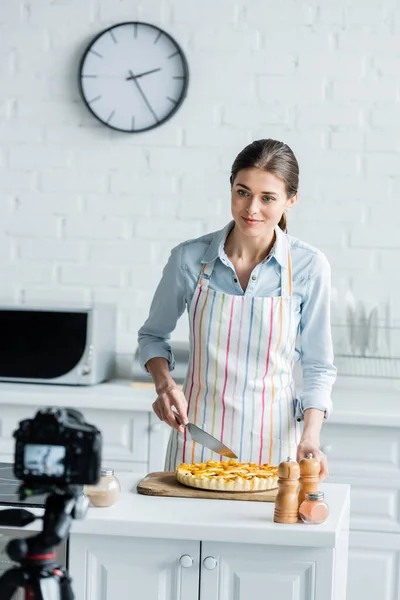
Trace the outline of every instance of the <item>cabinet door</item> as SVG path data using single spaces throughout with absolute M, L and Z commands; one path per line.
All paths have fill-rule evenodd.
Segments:
M 82 408 L 85 420 L 97 426 L 102 433 L 103 441 L 103 448 L 102 453 L 103 463 L 119 471 L 141 472 L 148 473 L 149 449 L 149 412 L 113 410 L 110 402 L 110 410 Z M 13 433 L 21 419 L 34 417 L 37 407 L 18 405 L 14 406 L 2 405 L 0 417 L 0 462 L 14 462 L 15 441 L 13 437 Z
M 149 437 L 149 472 L 156 472 L 164 470 L 165 458 L 168 441 L 172 430 L 170 426 L 160 421 L 154 413 L 149 413 L 149 421 L 150 423 L 149 428 L 150 432 Z
M 77 600 L 133 600 L 134 598 L 150 600 L 198 600 L 199 588 L 199 556 L 200 546 L 199 542 L 188 541 L 102 536 L 71 535 L 69 550 L 69 572 L 73 579 L 73 588 Z
M 400 566 L 400 534 L 382 534 L 366 532 L 350 532 L 347 600 L 400 600 L 400 581 L 398 577 Z
M 332 599 L 333 553 L 327 549 L 277 547 L 256 545 L 212 543 L 202 543 L 201 557 L 200 600 L 246 600 L 264 597 L 286 600 L 328 600 Z
M 322 430 L 321 435 L 322 449 L 328 457 L 330 475 L 336 477 L 351 476 L 371 478 L 378 480 L 387 479 L 400 480 L 400 433 L 398 428 L 360 425 L 353 425 L 332 423 L 327 421 Z
M 108 465 L 118 471 L 124 471 L 147 472 L 149 447 L 149 418 L 147 412 L 101 410 L 85 409 L 84 414 L 87 421 L 96 425 L 102 433 L 103 441 L 103 464 Z

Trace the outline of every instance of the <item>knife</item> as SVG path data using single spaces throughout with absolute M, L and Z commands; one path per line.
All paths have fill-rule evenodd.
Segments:
M 192 423 L 182 424 L 181 419 L 177 412 L 173 411 L 176 419 L 181 426 L 187 429 L 193 441 L 194 441 L 214 452 L 223 456 L 235 459 L 239 457 L 230 449 L 216 438 L 211 435 Z

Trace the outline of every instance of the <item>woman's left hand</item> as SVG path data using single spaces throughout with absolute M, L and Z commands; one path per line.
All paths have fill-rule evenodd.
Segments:
M 297 448 L 297 454 L 296 459 L 299 463 L 301 459 L 306 457 L 308 453 L 312 453 L 313 457 L 320 461 L 320 481 L 325 480 L 329 475 L 328 469 L 327 458 L 325 454 L 319 449 L 319 444 L 308 440 L 301 439 L 299 444 Z

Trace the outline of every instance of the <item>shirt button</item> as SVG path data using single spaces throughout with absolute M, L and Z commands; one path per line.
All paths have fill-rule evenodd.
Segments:
M 251 278 L 254 282 L 257 278 L 254 274 Z
M 236 283 L 238 282 L 237 278 L 234 278 L 233 282 L 234 280 L 234 283 Z

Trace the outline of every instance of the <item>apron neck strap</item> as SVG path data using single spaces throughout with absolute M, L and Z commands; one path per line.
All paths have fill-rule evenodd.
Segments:
M 199 280 L 199 284 L 204 288 L 208 288 L 212 272 L 213 272 L 215 262 L 211 262 L 209 263 L 205 263 L 202 268 Z
M 283 297 L 292 296 L 293 291 L 292 272 L 291 257 L 289 247 L 287 253 L 287 269 L 281 269 L 281 294 Z

